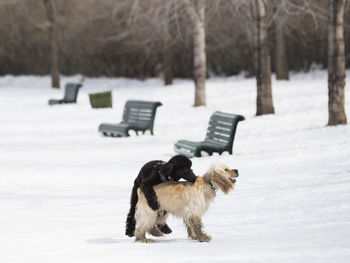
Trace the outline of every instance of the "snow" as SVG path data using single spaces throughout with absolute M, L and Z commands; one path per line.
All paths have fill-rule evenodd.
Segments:
M 48 106 L 47 101 L 51 98 L 62 98 L 64 91 L 49 89 L 50 77 L 10 76 L 0 77 L 0 227 L 0 262 L 10 263 L 35 262 L 107 263 L 112 262 L 289 262 L 350 262 L 350 125 L 327 127 L 328 114 L 327 72 L 320 70 L 309 73 L 292 74 L 290 82 L 273 80 L 273 95 L 276 114 L 255 117 L 256 88 L 254 79 L 247 79 L 242 76 L 209 79 L 207 83 L 207 107 L 192 108 L 194 90 L 191 80 L 176 80 L 173 86 L 164 87 L 160 79 L 141 81 L 122 78 L 87 78 L 75 105 Z M 157 159 L 167 160 L 174 155 L 173 146 L 178 139 L 203 140 L 210 115 L 216 110 L 245 115 L 246 121 L 239 123 L 233 149 L 235 154 L 192 159 L 195 174 L 201 175 L 215 162 L 220 161 L 241 172 L 234 190 L 226 196 L 220 192 L 203 219 L 205 230 L 213 238 L 210 244 L 189 240 L 181 220 L 174 218 L 167 220 L 174 233 L 164 237 L 155 238 L 155 244 L 139 244 L 123 234 L 133 181 L 142 165 L 147 161 Z M 127 99 L 158 100 L 164 104 L 158 110 L 155 123 L 155 135 L 135 136 L 127 138 L 109 138 L 100 136 L 96 130 L 101 122 L 120 122 L 124 104 Z M 107 90 L 113 91 L 113 109 L 90 109 L 88 93 Z M 346 86 L 346 113 L 350 116 L 350 88 Z M 78 76 L 62 77 L 62 84 L 76 80 Z

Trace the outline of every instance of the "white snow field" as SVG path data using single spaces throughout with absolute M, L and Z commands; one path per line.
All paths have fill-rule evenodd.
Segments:
M 256 84 L 254 79 L 247 79 L 242 76 L 209 79 L 207 83 L 207 107 L 192 108 L 194 92 L 193 82 L 189 80 L 176 80 L 173 86 L 164 87 L 160 78 L 143 81 L 118 78 L 87 78 L 79 94 L 78 104 L 48 106 L 47 101 L 51 98 L 63 98 L 63 90 L 49 89 L 50 77 L 6 76 L 0 78 L 0 263 L 43 263 L 176 262 L 294 262 L 350 262 L 350 125 L 327 127 L 328 113 L 327 71 L 317 70 L 307 74 L 293 74 L 290 81 L 273 81 L 273 95 L 276 114 L 255 117 Z M 239 170 L 240 174 L 235 189 L 227 195 L 220 193 L 203 218 L 205 231 L 213 237 L 210 244 L 189 240 L 181 219 L 170 218 L 168 222 L 173 231 L 169 236 L 155 238 L 154 244 L 139 244 L 124 234 L 130 194 L 133 182 L 143 164 L 154 159 L 168 160 L 174 155 L 173 146 L 178 139 L 200 140 L 204 139 L 209 117 L 216 110 L 245 115 L 246 120 L 239 123 L 233 149 L 235 154 L 192 159 L 194 172 L 200 176 L 213 164 L 219 161 Z M 127 138 L 110 138 L 99 135 L 97 129 L 101 122 L 120 122 L 126 99 L 159 100 L 164 104 L 158 108 L 155 123 L 155 135 L 135 136 Z M 113 109 L 90 109 L 88 93 L 107 90 L 113 91 Z M 350 122 L 350 85 L 346 89 L 346 113 Z M 73 80 L 77 77 L 62 77 L 62 85 Z

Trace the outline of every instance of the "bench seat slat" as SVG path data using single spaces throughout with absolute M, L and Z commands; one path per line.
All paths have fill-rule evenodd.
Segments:
M 209 127 L 211 128 L 208 128 L 207 132 L 207 136 L 209 135 L 213 135 L 218 134 L 223 136 L 230 137 L 231 133 L 232 133 L 232 129 L 228 130 L 224 129 L 220 129 L 213 127 Z
M 205 141 L 209 141 L 210 140 L 215 141 L 219 141 L 223 143 L 228 144 L 230 143 L 230 137 L 223 136 L 218 134 L 209 134 L 211 135 L 207 135 L 207 138 L 206 136 Z

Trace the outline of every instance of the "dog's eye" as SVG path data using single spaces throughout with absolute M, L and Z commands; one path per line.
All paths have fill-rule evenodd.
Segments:
M 225 168 L 225 171 L 229 171 L 229 169 L 227 168 Z

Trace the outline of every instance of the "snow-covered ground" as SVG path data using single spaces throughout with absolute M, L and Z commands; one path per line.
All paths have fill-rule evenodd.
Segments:
M 125 79 L 91 78 L 86 79 L 75 105 L 47 106 L 49 98 L 62 98 L 64 91 L 49 89 L 49 77 L 20 77 L 6 76 L 0 78 L 0 261 L 7 263 L 42 262 L 102 263 L 117 262 L 294 262 L 350 262 L 350 125 L 327 128 L 327 72 L 319 70 L 308 74 L 294 74 L 289 82 L 273 82 L 273 95 L 276 114 L 259 117 L 254 117 L 256 95 L 255 80 L 238 77 L 210 79 L 207 84 L 207 107 L 193 108 L 193 83 L 188 80 L 176 80 L 174 85 L 165 88 L 159 78 L 142 81 Z M 193 158 L 193 170 L 201 176 L 214 162 L 221 161 L 241 171 L 235 190 L 226 196 L 220 193 L 203 219 L 206 232 L 214 238 L 209 244 L 188 240 L 182 221 L 172 217 L 168 222 L 174 232 L 166 237 L 156 238 L 155 244 L 139 244 L 123 234 L 132 183 L 142 165 L 149 160 L 158 159 L 168 160 L 174 154 L 173 145 L 179 139 L 199 140 L 204 138 L 209 117 L 215 110 L 243 114 L 247 120 L 238 124 L 233 155 Z M 155 136 L 149 135 L 125 138 L 109 138 L 98 135 L 97 128 L 101 122 L 119 122 L 126 99 L 159 100 L 164 104 L 158 110 L 155 123 Z M 90 109 L 88 94 L 92 92 L 113 90 L 113 109 Z M 350 120 L 350 87 L 346 86 L 346 112 Z M 64 77 L 61 84 L 76 80 L 75 77 Z

